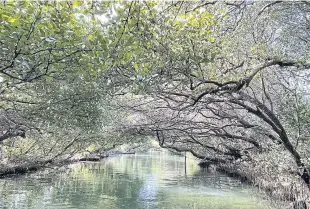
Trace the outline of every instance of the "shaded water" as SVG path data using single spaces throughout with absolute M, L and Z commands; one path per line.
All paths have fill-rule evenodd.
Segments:
M 230 178 L 222 174 L 202 171 L 196 164 L 196 161 L 188 159 L 186 173 L 184 167 L 184 157 L 162 153 L 151 153 L 143 155 L 126 155 L 111 157 L 97 163 L 73 164 L 71 168 L 62 172 L 48 175 L 31 174 L 27 176 L 23 176 L 0 180 L 0 198 L 1 204 L 0 208 L 23 208 L 40 209 L 44 208 L 55 209 L 65 209 L 69 208 L 84 209 L 189 209 L 263 209 L 272 208 L 269 202 L 255 195 L 255 189 L 247 185 L 241 183 L 236 179 Z

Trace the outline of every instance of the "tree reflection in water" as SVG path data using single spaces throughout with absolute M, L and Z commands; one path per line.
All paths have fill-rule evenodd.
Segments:
M 70 172 L 63 172 L 51 175 L 46 175 L 35 173 L 30 175 L 17 177 L 10 179 L 0 179 L 0 199 L 3 200 L 3 208 L 34 209 L 40 209 L 44 208 L 55 209 L 131 209 L 240 209 L 270 209 L 270 203 L 260 198 L 253 195 L 253 188 L 240 183 L 237 179 L 230 178 L 223 174 L 217 173 L 205 172 L 199 169 L 195 160 L 187 158 L 187 173 L 184 172 L 184 157 L 172 155 L 165 153 L 149 153 L 151 154 L 118 156 L 109 158 L 97 163 L 88 163 L 71 165 Z

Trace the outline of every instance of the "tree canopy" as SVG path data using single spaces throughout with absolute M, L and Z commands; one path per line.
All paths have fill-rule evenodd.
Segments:
M 309 141 L 309 100 L 308 96 L 309 74 L 309 1 L 288 2 L 282 1 L 124 1 L 115 2 L 95 1 L 0 1 L 0 61 L 0 114 L 1 118 L 0 137 L 9 151 L 18 146 L 26 156 L 40 158 L 55 158 L 83 151 L 94 145 L 106 149 L 117 144 L 134 142 L 137 135 L 155 137 L 162 147 L 190 152 L 197 157 L 214 163 L 231 164 L 240 162 L 240 169 L 246 169 L 249 164 L 254 165 L 260 157 L 273 156 L 272 164 L 282 171 L 292 166 L 292 173 L 309 186 L 310 182 L 308 145 Z M 266 169 L 265 165 L 255 167 L 258 173 Z

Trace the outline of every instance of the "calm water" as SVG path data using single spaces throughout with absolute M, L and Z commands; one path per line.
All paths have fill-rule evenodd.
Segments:
M 69 169 L 65 169 L 60 172 L 56 172 L 41 174 L 36 173 L 23 176 L 0 180 L 0 198 L 1 204 L 0 208 L 59 209 L 75 208 L 80 209 L 181 209 L 264 209 L 271 208 L 269 202 L 258 197 L 255 193 L 254 189 L 222 174 L 206 172 L 199 169 L 194 160 L 188 159 L 186 174 L 184 167 L 184 157 L 177 156 L 164 153 L 151 153 L 143 155 L 127 155 L 111 157 L 99 163 L 88 163 L 71 165 Z

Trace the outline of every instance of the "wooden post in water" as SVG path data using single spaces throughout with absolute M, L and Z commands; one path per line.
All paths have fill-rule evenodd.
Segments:
M 186 161 L 187 163 L 186 154 L 186 150 L 185 152 L 185 156 L 184 154 L 185 158 L 185 175 L 186 173 L 186 163 L 187 165 Z

